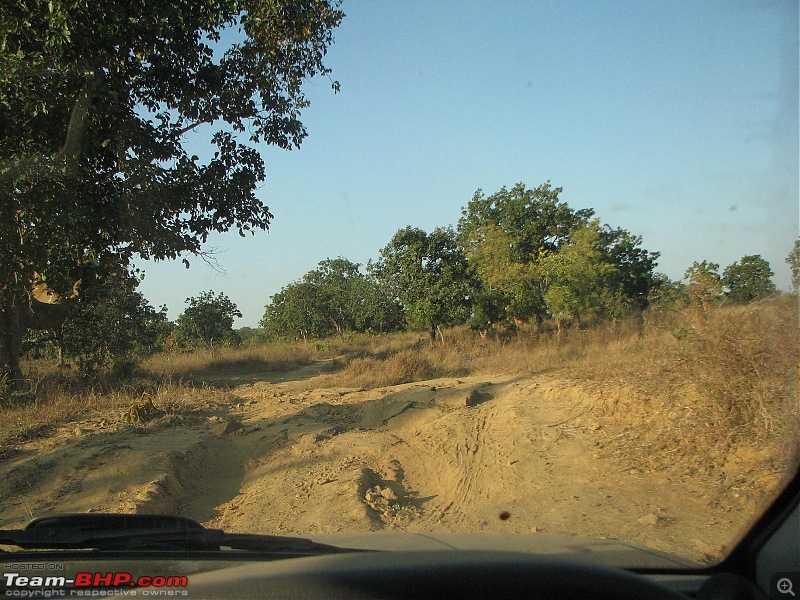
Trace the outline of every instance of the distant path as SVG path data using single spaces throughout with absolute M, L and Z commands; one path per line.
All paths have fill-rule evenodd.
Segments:
M 262 382 L 275 383 L 305 380 L 336 370 L 336 360 L 340 360 L 344 357 L 334 357 L 336 358 L 317 360 L 310 364 L 284 371 L 275 371 L 271 370 L 255 371 L 243 374 L 218 374 L 203 380 L 214 385 L 222 387 L 238 386 Z
M 311 364 L 307 365 L 282 373 L 273 373 L 267 374 L 262 380 L 272 383 L 306 380 L 323 374 L 333 372 L 336 368 L 337 360 L 341 361 L 343 357 L 335 357 L 335 358 L 319 360 Z

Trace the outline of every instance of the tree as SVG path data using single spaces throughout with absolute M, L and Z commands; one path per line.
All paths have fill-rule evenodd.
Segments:
M 469 263 L 481 285 L 473 303 L 473 312 L 477 320 L 490 322 L 513 321 L 515 317 L 527 318 L 532 315 L 541 315 L 542 311 L 544 290 L 536 268 L 536 260 L 526 261 L 515 252 L 513 236 L 494 224 L 487 224 L 482 229 L 480 243 L 475 243 L 468 255 Z
M 183 253 L 202 254 L 202 245 L 210 232 L 236 229 L 241 233 L 268 228 L 272 215 L 254 191 L 265 176 L 264 164 L 254 145 L 263 142 L 288 149 L 299 146 L 307 133 L 298 116 L 308 103 L 301 90 L 303 81 L 318 74 L 329 74 L 322 61 L 343 14 L 329 0 L 145 0 L 135 4 L 96 0 L 57 1 L 7 4 L 0 13 L 0 371 L 20 378 L 18 356 L 25 324 L 20 320 L 35 273 L 43 276 L 56 293 L 66 294 L 76 265 L 94 262 L 107 274 L 135 257 L 162 259 L 179 257 Z M 215 151 L 205 160 L 189 155 L 183 145 L 190 130 L 208 137 Z
M 656 283 L 654 272 L 660 253 L 656 252 L 651 252 L 641 247 L 642 241 L 641 236 L 636 236 L 621 228 L 612 229 L 609 225 L 605 225 L 600 231 L 600 236 L 602 240 L 602 249 L 606 262 L 614 267 L 614 280 L 608 282 L 624 299 L 625 304 L 641 310 L 647 307 L 649 302 L 650 291 Z
M 518 183 L 510 190 L 505 187 L 487 198 L 481 190 L 477 190 L 472 199 L 463 210 L 458 225 L 458 241 L 487 289 L 505 296 L 505 309 L 509 319 L 516 317 L 543 319 L 548 314 L 541 282 L 537 281 L 535 265 L 542 254 L 557 252 L 560 247 L 569 241 L 571 233 L 586 223 L 594 213 L 591 209 L 573 210 L 558 198 L 563 188 L 554 188 L 547 182 L 533 189 L 527 189 L 523 183 Z
M 549 181 L 533 189 L 527 189 L 523 183 L 517 183 L 510 191 L 505 187 L 487 198 L 479 188 L 463 212 L 458 224 L 459 240 L 468 252 L 483 239 L 482 231 L 486 225 L 494 225 L 513 238 L 514 258 L 526 262 L 534 258 L 543 250 L 554 251 L 569 238 L 571 232 L 590 219 L 593 214 L 593 209 L 572 210 L 566 203 L 558 200 L 563 188 L 553 188 Z
M 167 309 L 164 305 L 158 311 L 136 289 L 140 281 L 124 270 L 87 285 L 75 310 L 66 321 L 64 331 L 65 352 L 69 356 L 88 356 L 94 363 L 102 364 L 111 359 L 123 358 L 135 353 L 151 353 L 161 346 L 173 328 L 167 318 Z
M 642 238 L 620 228 L 615 228 L 592 221 L 593 209 L 574 210 L 558 198 L 562 188 L 554 188 L 547 182 L 534 189 L 527 189 L 521 182 L 509 190 L 504 187 L 488 198 L 479 189 L 462 213 L 458 226 L 458 239 L 481 285 L 473 312 L 480 322 L 497 314 L 498 303 L 502 305 L 506 321 L 534 318 L 538 323 L 548 316 L 561 315 L 562 319 L 571 320 L 583 314 L 619 314 L 621 310 L 646 308 L 653 281 L 653 270 L 659 255 L 641 248 Z M 589 293 L 588 288 L 569 269 L 586 272 L 590 265 L 595 278 L 591 284 L 604 286 Z M 601 301 L 602 307 L 588 305 Z M 577 289 L 578 284 L 584 286 L 583 292 Z M 574 236 L 583 238 L 575 244 Z
M 340 257 L 336 259 L 327 259 L 320 262 L 317 269 L 310 272 L 302 279 L 312 285 L 317 286 L 319 294 L 324 296 L 324 307 L 320 304 L 317 309 L 325 314 L 337 334 L 341 334 L 345 330 L 355 330 L 355 315 L 353 303 L 353 285 L 356 280 L 363 278 L 359 270 L 360 265 Z
M 438 331 L 441 337 L 441 327 L 466 322 L 470 315 L 471 297 L 475 289 L 463 251 L 459 248 L 452 229 L 437 228 L 429 234 L 418 228 L 406 227 L 395 234 L 389 244 L 380 251 L 381 258 L 372 267 L 375 276 L 403 306 L 408 324 L 413 328 L 428 329 L 432 342 Z
M 261 325 L 271 336 L 278 337 L 322 338 L 347 331 L 365 332 L 370 330 L 380 332 L 395 330 L 402 326 L 402 309 L 377 282 L 361 273 L 360 265 L 340 257 L 321 261 L 316 269 L 303 276 L 300 281 L 290 284 L 272 297 L 270 304 L 266 306 Z
M 558 251 L 545 256 L 539 261 L 538 268 L 542 278 L 546 283 L 545 301 L 550 315 L 556 319 L 560 327 L 563 322 L 568 323 L 581 317 L 608 316 L 616 317 L 621 315 L 624 309 L 626 300 L 622 286 L 618 284 L 621 278 L 617 268 L 607 260 L 603 245 L 604 241 L 599 222 L 595 220 L 572 233 L 570 241 L 561 247 Z
M 330 335 L 333 330 L 332 324 L 325 313 L 318 308 L 325 303 L 324 295 L 318 287 L 305 281 L 298 281 L 287 286 L 271 297 L 271 302 L 265 308 L 265 312 L 260 324 L 270 337 L 297 337 L 306 341 L 310 338 L 321 338 Z
M 792 286 L 795 292 L 800 292 L 800 237 L 795 242 L 792 250 L 787 257 L 785 261 L 789 266 L 791 271 L 791 278 Z
M 684 306 L 690 301 L 686 289 L 686 285 L 680 281 L 673 281 L 666 275 L 662 273 L 655 273 L 652 278 L 652 285 L 648 297 L 648 304 L 652 306 L 663 307 L 677 307 Z
M 739 262 L 735 262 L 725 268 L 721 280 L 722 284 L 729 289 L 727 297 L 736 302 L 745 303 L 765 297 L 775 292 L 776 288 L 770 278 L 775 274 L 771 271 L 769 263 L 759 255 L 750 255 L 742 257 Z
M 721 278 L 718 272 L 719 265 L 711 262 L 705 261 L 699 262 L 695 261 L 692 266 L 684 273 L 684 278 L 688 280 L 686 289 L 691 303 L 705 312 L 722 296 L 722 283 Z
M 223 292 L 217 295 L 214 291 L 202 292 L 198 298 L 191 297 L 186 300 L 188 306 L 176 321 L 175 330 L 179 344 L 190 347 L 203 346 L 211 347 L 216 343 L 238 344 L 238 338 L 233 330 L 234 319 L 243 316 L 236 306 Z

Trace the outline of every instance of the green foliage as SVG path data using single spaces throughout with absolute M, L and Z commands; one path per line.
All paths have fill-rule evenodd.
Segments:
M 686 289 L 686 285 L 679 281 L 673 281 L 666 275 L 662 273 L 655 273 L 652 278 L 652 285 L 648 297 L 648 304 L 656 308 L 681 307 L 689 303 L 689 297 Z
M 768 262 L 759 255 L 748 255 L 726 267 L 721 278 L 722 284 L 729 289 L 727 297 L 734 302 L 745 303 L 765 297 L 775 292 L 776 288 L 771 278 L 774 274 L 771 270 Z
M 625 302 L 622 288 L 619 284 L 621 277 L 616 266 L 607 261 L 599 221 L 594 220 L 572 233 L 570 240 L 557 251 L 541 258 L 537 266 L 541 277 L 547 284 L 547 290 L 544 295 L 549 314 L 556 318 L 559 322 L 570 322 L 582 317 L 607 316 L 619 317 L 623 314 Z
M 705 261 L 699 262 L 695 261 L 691 267 L 685 272 L 684 277 L 688 282 L 686 289 L 688 295 L 691 303 L 696 307 L 706 311 L 722 297 L 722 283 L 721 278 L 718 272 L 719 265 L 711 262 Z
M 563 188 L 554 188 L 547 182 L 533 189 L 528 189 L 520 182 L 509 190 L 503 186 L 499 192 L 487 197 L 479 189 L 463 211 L 458 224 L 458 240 L 486 290 L 505 296 L 505 311 L 509 320 L 515 317 L 543 319 L 547 313 L 542 282 L 537 278 L 535 266 L 541 254 L 556 252 L 569 239 L 571 232 L 587 222 L 594 212 L 590 209 L 574 211 L 558 197 Z
M 298 281 L 287 286 L 271 297 L 271 302 L 265 308 L 265 312 L 260 324 L 270 337 L 284 338 L 289 337 L 295 337 L 305 340 L 316 337 L 324 337 L 331 334 L 333 330 L 333 326 L 322 311 L 317 309 L 325 303 L 325 293 L 315 285 L 302 281 Z
M 592 315 L 620 316 L 625 310 L 646 308 L 653 283 L 653 270 L 659 255 L 641 248 L 642 239 L 620 228 L 615 229 L 591 220 L 592 209 L 574 210 L 558 199 L 562 188 L 553 188 L 549 182 L 529 190 L 521 182 L 508 191 L 505 187 L 488 198 L 479 189 L 462 213 L 458 226 L 458 237 L 480 286 L 475 296 L 473 319 L 475 326 L 483 327 L 492 322 L 534 318 L 539 322 L 550 316 L 566 322 Z
M 594 212 L 590 209 L 574 211 L 557 197 L 564 189 L 553 187 L 547 182 L 533 189 L 527 189 L 523 183 L 518 183 L 510 190 L 503 186 L 499 192 L 487 197 L 479 189 L 463 211 L 458 224 L 459 240 L 469 255 L 483 240 L 486 225 L 495 225 L 512 239 L 512 259 L 527 263 L 537 257 L 542 250 L 554 251 L 569 238 L 571 232 L 591 218 Z
M 600 231 L 605 260 L 614 267 L 613 278 L 607 283 L 623 298 L 624 303 L 634 308 L 643 309 L 648 306 L 650 292 L 656 283 L 653 272 L 661 253 L 651 252 L 641 247 L 642 238 L 620 228 L 613 229 L 606 224 Z
M 354 324 L 353 331 L 367 333 L 379 334 L 403 330 L 405 326 L 405 317 L 402 305 L 389 292 L 385 286 L 370 275 L 363 278 L 355 280 L 351 292 L 351 298 Z
M 233 329 L 234 319 L 243 316 L 235 304 L 223 293 L 217 294 L 211 291 L 201 293 L 197 298 L 192 297 L 186 300 L 188 306 L 176 321 L 175 331 L 179 345 L 190 347 L 210 347 L 215 345 L 232 346 L 240 344 L 241 339 Z
M 340 257 L 319 262 L 318 268 L 306 274 L 300 281 L 290 284 L 272 297 L 270 304 L 266 306 L 261 324 L 268 336 L 280 338 L 322 338 L 351 331 L 358 332 L 386 332 L 402 328 L 403 318 L 401 306 L 388 295 L 379 283 L 361 273 L 359 265 Z
M 265 331 L 260 328 L 243 327 L 235 331 L 240 338 L 242 346 L 258 346 L 267 343 L 269 339 Z
M 502 323 L 507 320 L 506 303 L 506 298 L 502 293 L 488 289 L 477 280 L 476 290 L 472 298 L 472 312 L 467 323 L 471 329 L 479 331 L 489 331 L 495 324 Z
M 791 277 L 792 287 L 795 292 L 800 292 L 800 237 L 795 242 L 792 250 L 787 257 L 785 261 L 789 266 L 791 271 Z
M 398 299 L 404 308 L 408 326 L 417 329 L 430 329 L 431 339 L 435 337 L 437 328 L 466 322 L 471 313 L 471 298 L 476 288 L 468 267 L 466 257 L 456 242 L 455 235 L 451 229 L 438 228 L 429 234 L 418 228 L 408 227 L 397 232 L 387 246 L 380 251 L 381 257 L 372 268 L 374 274 L 394 298 Z
M 68 275 L 81 263 L 98 261 L 104 273 L 126 265 L 132 257 L 164 259 L 199 252 L 210 232 L 237 229 L 240 234 L 268 228 L 272 215 L 255 193 L 266 172 L 256 144 L 265 143 L 285 148 L 297 147 L 307 135 L 298 115 L 309 103 L 301 91 L 302 82 L 318 74 L 329 74 L 322 61 L 343 14 L 329 0 L 143 0 L 138 3 L 77 0 L 70 2 L 5 3 L 0 14 L 0 369 L 19 377 L 17 358 L 24 327 L 19 314 L 34 272 L 43 276 L 58 294 L 67 292 Z M 186 133 L 193 130 L 207 137 L 215 151 L 206 162 L 186 153 Z
M 139 281 L 125 270 L 83 286 L 82 298 L 66 321 L 64 327 L 64 346 L 65 356 L 76 357 L 80 356 L 97 364 L 105 364 L 111 359 L 119 360 L 133 354 L 153 352 L 161 347 L 171 331 L 172 326 L 167 319 L 166 306 L 157 311 L 151 306 L 140 292 L 136 291 Z
M 513 236 L 496 225 L 488 224 L 481 229 L 481 243 L 474 244 L 468 256 L 469 262 L 481 284 L 481 291 L 475 294 L 475 305 L 473 310 L 479 320 L 484 315 L 494 323 L 511 321 L 516 317 L 527 318 L 541 313 L 543 298 L 543 286 L 535 267 L 535 261 L 525 262 L 515 250 L 515 242 Z

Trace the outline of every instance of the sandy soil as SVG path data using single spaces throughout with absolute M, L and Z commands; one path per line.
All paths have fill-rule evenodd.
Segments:
M 593 417 L 587 397 L 569 381 L 554 375 L 447 378 L 371 390 L 326 387 L 324 373 L 332 363 L 320 363 L 278 376 L 234 380 L 229 405 L 213 407 L 191 415 L 174 415 L 143 426 L 128 425 L 117 417 L 69 424 L 50 436 L 22 443 L 0 463 L 0 528 L 19 526 L 32 517 L 50 512 L 120 511 L 127 512 L 167 512 L 193 517 L 207 525 L 233 531 L 280 534 L 386 530 L 427 531 L 478 531 L 561 534 L 620 539 L 701 561 L 720 555 L 745 526 L 742 507 L 721 500 L 721 490 L 700 479 L 684 479 L 669 471 L 647 472 L 596 451 L 606 435 L 603 419 Z

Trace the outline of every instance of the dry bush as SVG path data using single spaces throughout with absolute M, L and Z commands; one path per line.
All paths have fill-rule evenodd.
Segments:
M 796 298 L 714 309 L 703 315 L 690 310 L 673 313 L 659 320 L 650 318 L 641 337 L 615 340 L 601 356 L 592 352 L 563 370 L 585 390 L 585 403 L 591 407 L 589 420 L 604 423 L 598 438 L 598 453 L 611 455 L 629 465 L 650 470 L 669 470 L 684 476 L 708 475 L 722 483 L 725 489 L 755 497 L 774 485 L 776 477 L 791 470 L 797 457 L 798 421 L 798 314 Z
M 684 359 L 686 371 L 701 392 L 714 402 L 716 424 L 750 435 L 764 436 L 787 427 L 788 421 L 797 411 L 798 358 L 800 351 L 797 304 L 789 301 L 771 301 L 736 307 L 721 308 L 700 319 L 694 319 L 678 350 Z
M 460 360 L 451 352 L 443 351 L 435 346 L 419 345 L 415 348 L 401 350 L 393 353 L 382 347 L 375 356 L 362 356 L 347 360 L 344 368 L 328 380 L 328 385 L 339 385 L 351 387 L 361 387 L 369 389 L 448 376 L 463 376 L 469 372 L 462 366 Z

